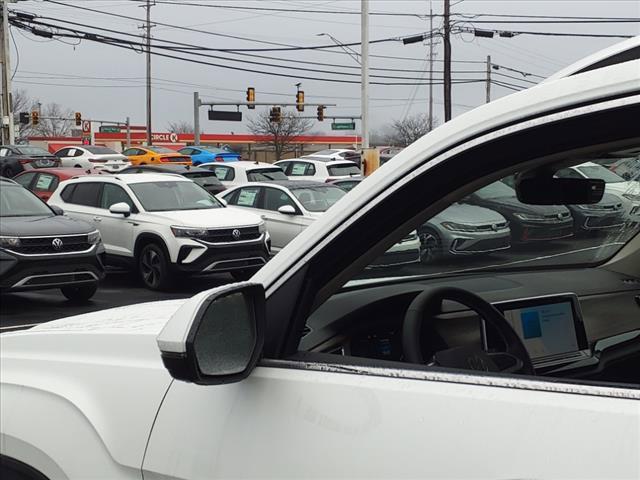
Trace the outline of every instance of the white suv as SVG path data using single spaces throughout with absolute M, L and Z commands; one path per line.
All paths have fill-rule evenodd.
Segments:
M 328 182 L 337 179 L 363 175 L 357 164 L 351 161 L 343 160 L 318 160 L 304 157 L 279 161 L 274 164 L 281 167 L 287 177 L 291 180 L 310 180 L 324 182 Z
M 178 175 L 144 173 L 140 174 L 122 174 L 115 176 L 88 176 L 72 179 L 62 183 L 48 202 L 63 209 L 67 215 L 95 224 L 102 235 L 108 263 L 124 265 L 137 269 L 146 286 L 152 289 L 167 289 L 176 273 L 202 273 L 229 272 L 237 279 L 245 278 L 266 263 L 270 249 L 270 240 L 263 221 L 257 214 L 228 208 L 192 181 Z

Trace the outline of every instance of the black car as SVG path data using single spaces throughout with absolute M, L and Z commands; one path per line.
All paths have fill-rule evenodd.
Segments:
M 60 159 L 54 155 L 41 148 L 28 145 L 2 145 L 0 148 L 0 177 L 10 178 L 27 169 L 33 168 L 56 167 L 60 166 Z
M 490 209 L 499 213 L 508 220 L 511 232 L 512 245 L 538 241 L 553 240 L 571 237 L 574 233 L 574 223 L 569 209 L 563 206 L 554 206 L 532 205 L 521 203 L 517 198 L 515 190 L 511 186 L 499 181 L 478 190 L 464 199 L 465 203 Z
M 574 227 L 576 235 L 583 233 L 596 233 L 603 230 L 614 230 L 620 228 L 625 224 L 627 217 L 623 203 L 621 198 L 613 194 L 605 193 L 600 202 L 594 204 L 578 205 L 568 205 L 574 220 Z
M 49 206 L 28 190 L 11 180 L 0 177 L 0 292 L 59 288 L 69 300 L 82 301 L 91 298 L 96 291 L 99 280 L 104 277 L 104 268 L 102 260 L 104 250 L 99 232 L 88 223 L 66 217 L 60 209 Z
M 227 189 L 220 181 L 214 172 L 208 169 L 186 165 L 140 165 L 128 167 L 118 172 L 118 174 L 139 173 L 168 173 L 177 174 L 188 178 L 202 187 L 210 193 L 215 195 Z

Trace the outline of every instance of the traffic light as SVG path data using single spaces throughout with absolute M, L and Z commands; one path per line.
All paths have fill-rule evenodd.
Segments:
M 31 121 L 33 126 L 35 126 L 39 124 L 39 112 L 37 111 L 32 111 L 31 114 Z
M 304 91 L 299 90 L 296 95 L 296 107 L 297 111 L 302 112 L 304 111 Z
M 248 88 L 247 89 L 246 100 L 251 103 L 255 102 L 255 88 L 251 87 L 250 87 Z M 255 109 L 255 105 L 249 104 L 247 107 L 250 109 Z
M 279 107 L 272 107 L 270 113 L 270 122 L 275 123 L 280 123 L 281 121 L 281 108 Z
M 28 125 L 30 120 L 30 117 L 28 112 L 20 112 L 19 115 L 19 123 L 23 125 Z
M 324 119 L 324 109 L 325 107 L 321 105 L 317 107 L 317 120 L 319 121 L 323 121 Z
M 80 112 L 75 112 L 75 125 L 77 126 L 81 126 L 82 122 L 82 117 Z

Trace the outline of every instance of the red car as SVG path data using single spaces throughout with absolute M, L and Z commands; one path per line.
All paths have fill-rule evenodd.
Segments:
M 48 201 L 51 195 L 55 190 L 60 182 L 78 176 L 102 174 L 102 172 L 93 169 L 71 168 L 40 168 L 36 170 L 29 170 L 21 173 L 14 177 L 13 180 L 35 193 L 40 198 L 44 201 Z

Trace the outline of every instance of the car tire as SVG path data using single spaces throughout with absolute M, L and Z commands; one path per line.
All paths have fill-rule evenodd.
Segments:
M 149 243 L 142 248 L 138 260 L 138 271 L 142 280 L 146 287 L 152 290 L 166 290 L 170 288 L 172 284 L 169 266 L 168 257 L 164 249 L 156 243 Z
M 61 287 L 61 291 L 64 296 L 69 300 L 73 302 L 85 302 L 92 298 L 97 290 L 98 286 L 97 282 L 87 285 L 72 285 Z
M 432 263 L 438 259 L 442 254 L 442 243 L 439 235 L 434 229 L 426 228 L 419 231 L 420 247 L 420 259 L 423 264 L 427 264 Z

